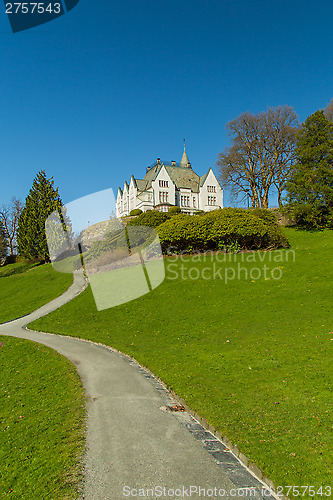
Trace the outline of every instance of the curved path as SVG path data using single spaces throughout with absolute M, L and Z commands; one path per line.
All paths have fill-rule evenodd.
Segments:
M 245 497 L 244 493 L 238 495 L 237 488 L 256 488 L 254 498 L 262 498 L 262 485 L 215 437 L 200 426 L 197 421 L 186 412 L 168 412 L 166 407 L 174 402 L 169 394 L 161 384 L 133 361 L 107 347 L 69 337 L 40 333 L 26 330 L 25 326 L 34 320 L 56 309 L 76 296 L 85 288 L 84 277 L 76 273 L 73 285 L 61 296 L 29 315 L 19 319 L 0 325 L 0 334 L 28 339 L 41 343 L 56 350 L 74 363 L 82 380 L 87 395 L 87 447 L 85 461 L 84 500 L 115 500 L 139 496 L 140 488 L 149 489 L 156 488 L 154 496 L 152 491 L 145 491 L 146 498 L 159 498 L 179 500 L 183 498 L 225 498 Z M 206 497 L 202 489 L 200 496 L 194 488 L 206 488 Z M 218 488 L 213 496 L 208 489 Z M 173 495 L 172 489 L 181 488 Z M 71 333 L 75 338 L 75 330 Z

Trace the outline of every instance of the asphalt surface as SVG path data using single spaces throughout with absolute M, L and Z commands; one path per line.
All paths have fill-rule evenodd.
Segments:
M 68 337 L 30 331 L 24 328 L 30 322 L 53 311 L 79 294 L 86 286 L 82 275 L 76 273 L 72 287 L 58 298 L 29 315 L 0 326 L 0 335 L 13 336 L 36 341 L 54 349 L 74 363 L 81 378 L 87 397 L 87 440 L 85 462 L 85 477 L 82 497 L 86 500 L 118 500 L 126 498 L 157 498 L 179 500 L 185 498 L 272 498 L 267 490 L 262 492 L 263 484 L 252 475 L 224 445 L 208 432 L 187 412 L 169 412 L 168 407 L 176 403 L 162 385 L 134 361 L 104 346 Z M 74 338 L 76 332 L 69 332 Z

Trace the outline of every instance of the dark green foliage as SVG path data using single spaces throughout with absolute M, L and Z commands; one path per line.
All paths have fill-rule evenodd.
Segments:
M 297 226 L 310 230 L 314 229 L 333 228 L 333 207 L 322 206 L 318 206 L 309 203 L 305 204 L 298 204 L 294 207 L 293 212 L 293 217 Z
M 288 242 L 281 229 L 273 219 L 270 214 L 266 215 L 267 219 L 257 216 L 251 211 L 233 208 L 228 208 L 209 212 L 200 217 L 193 217 L 185 215 L 181 215 L 174 217 L 157 228 L 163 251 L 167 252 L 170 247 L 175 247 L 174 249 L 178 251 L 189 249 L 190 251 L 195 250 L 201 251 L 223 249 L 228 248 L 259 249 L 284 247 L 288 247 Z
M 144 212 L 140 209 L 135 209 L 131 210 L 129 215 L 132 216 L 136 216 L 141 214 Z
M 176 214 L 181 213 L 181 211 L 180 207 L 176 206 L 171 206 L 168 211 L 169 214 Z
M 19 248 L 19 254 L 27 258 L 40 258 L 47 261 L 49 260 L 49 255 L 46 238 L 45 229 L 45 222 L 48 216 L 56 210 L 61 210 L 62 202 L 58 193 L 58 188 L 54 189 L 54 183 L 53 178 L 47 179 L 44 171 L 40 171 L 35 178 L 31 189 L 26 199 L 25 206 L 20 216 L 19 221 L 18 235 L 17 239 Z
M 287 185 L 289 206 L 293 209 L 293 214 L 298 224 L 308 228 L 330 227 L 330 214 L 333 207 L 333 124 L 325 118 L 323 111 L 317 111 L 307 118 L 301 130 L 298 135 L 296 152 L 298 161 L 291 173 L 290 179 Z
M 167 220 L 171 218 L 170 214 L 164 212 L 160 212 L 156 210 L 150 210 L 148 211 L 143 213 L 134 219 L 129 222 L 128 225 L 139 225 L 151 227 L 156 227 L 163 223 Z

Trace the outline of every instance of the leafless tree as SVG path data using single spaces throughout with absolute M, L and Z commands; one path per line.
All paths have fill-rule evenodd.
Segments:
M 266 133 L 268 138 L 267 149 L 269 151 L 267 169 L 271 171 L 273 181 L 278 193 L 278 202 L 280 208 L 282 205 L 282 193 L 286 187 L 286 183 L 296 162 L 296 149 L 295 151 L 297 133 L 300 129 L 300 125 L 297 116 L 292 107 L 288 106 L 282 106 L 269 109 L 266 113 Z M 268 206 L 268 192 L 266 201 Z
M 18 223 L 20 215 L 23 209 L 23 205 L 21 201 L 13 198 L 10 204 L 2 206 L 0 210 L 0 220 L 2 224 L 4 230 L 4 234 L 6 239 L 8 243 L 9 254 L 14 256 L 17 246 L 16 242 L 16 238 L 18 227 Z
M 220 168 L 220 179 L 223 186 L 230 189 L 232 196 L 237 197 L 241 194 L 250 194 L 252 207 L 259 207 L 268 208 L 269 194 L 271 188 L 274 184 L 278 192 L 279 205 L 282 204 L 282 193 L 289 173 L 295 161 L 295 151 L 296 135 L 299 125 L 296 114 L 291 106 L 281 106 L 276 108 L 270 108 L 265 112 L 257 114 L 245 113 L 228 123 L 226 127 L 233 143 L 220 154 L 216 163 Z
M 333 97 L 331 100 L 324 109 L 324 113 L 326 118 L 331 121 L 333 121 Z

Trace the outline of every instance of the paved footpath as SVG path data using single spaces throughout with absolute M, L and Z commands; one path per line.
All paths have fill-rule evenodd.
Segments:
M 159 382 L 133 361 L 103 346 L 69 337 L 27 331 L 25 326 L 32 321 L 56 309 L 76 296 L 84 289 L 85 284 L 82 275 L 76 273 L 73 285 L 63 295 L 29 315 L 0 326 L 0 334 L 28 339 L 41 343 L 54 349 L 74 363 L 82 380 L 87 395 L 87 448 L 85 460 L 86 467 L 82 498 L 86 500 L 118 500 L 128 498 L 157 498 L 179 500 L 185 498 L 263 498 L 262 485 L 238 460 L 227 448 L 186 412 L 169 412 L 167 407 L 174 403 L 171 396 Z M 240 488 L 251 488 L 247 493 L 236 491 Z M 266 489 L 264 498 L 272 498 Z M 69 333 L 76 337 L 74 331 Z

